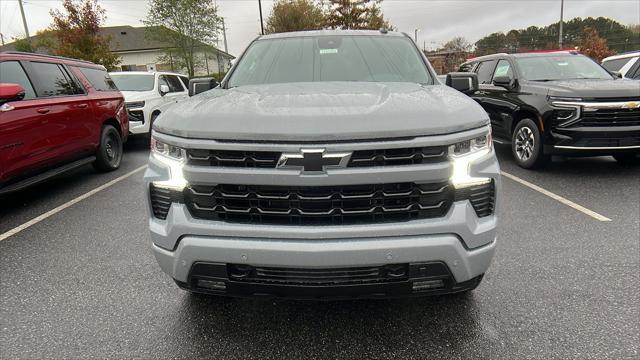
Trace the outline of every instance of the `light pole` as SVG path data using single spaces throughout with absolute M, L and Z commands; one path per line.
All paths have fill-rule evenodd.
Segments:
M 261 30 L 261 34 L 264 35 L 263 17 L 262 14 L 261 0 L 258 0 L 259 7 L 260 19 Z
M 559 38 L 558 42 L 560 51 L 563 47 L 563 8 L 564 0 L 561 0 L 560 18 L 559 27 Z

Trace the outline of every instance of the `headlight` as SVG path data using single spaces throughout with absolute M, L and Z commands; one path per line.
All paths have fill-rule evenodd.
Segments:
M 449 147 L 449 156 L 453 165 L 453 172 L 450 180 L 455 188 L 462 188 L 476 185 L 489 183 L 492 178 L 482 177 L 474 177 L 470 175 L 470 167 L 472 163 L 491 152 L 492 144 L 491 132 L 489 127 L 488 132 L 484 135 L 457 143 Z
M 165 181 L 158 181 L 154 182 L 155 186 L 168 188 L 180 191 L 187 185 L 187 182 L 183 175 L 183 167 L 186 160 L 186 153 L 185 149 L 172 145 L 164 143 L 152 137 L 151 140 L 151 148 L 152 156 L 159 161 L 164 164 L 169 168 L 170 175 L 170 179 Z
M 145 106 L 145 101 L 139 101 L 137 102 L 129 102 L 125 103 L 125 106 L 129 109 L 137 108 L 141 108 Z
M 581 103 L 580 105 L 581 98 L 574 98 L 558 97 L 550 96 L 548 99 L 553 109 L 555 109 L 554 114 L 557 126 L 560 127 L 566 127 L 572 125 L 580 120 L 581 110 Z

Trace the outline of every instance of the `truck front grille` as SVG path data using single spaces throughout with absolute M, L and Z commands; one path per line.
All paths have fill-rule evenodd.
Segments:
M 595 111 L 582 111 L 582 120 L 577 124 L 578 126 L 597 127 L 626 126 L 640 126 L 640 108 L 634 109 L 602 109 Z
M 184 200 L 193 217 L 201 219 L 260 224 L 321 225 L 359 224 L 404 221 L 444 216 L 451 206 L 454 196 L 452 187 L 446 182 L 425 184 L 404 183 L 334 186 L 302 187 L 239 185 L 191 186 L 184 191 Z
M 364 167 L 408 165 L 442 162 L 447 160 L 447 148 L 443 146 L 433 147 L 395 148 L 391 149 L 363 150 L 354 151 L 347 167 Z M 270 151 L 252 151 L 222 150 L 188 149 L 187 154 L 189 165 L 202 166 L 234 167 L 249 168 L 275 168 L 282 153 Z
M 429 147 L 407 148 L 392 149 L 372 150 L 365 150 L 355 151 L 352 156 L 349 163 L 349 167 L 364 167 L 383 166 L 408 165 L 441 162 L 446 161 L 447 155 L 446 147 Z

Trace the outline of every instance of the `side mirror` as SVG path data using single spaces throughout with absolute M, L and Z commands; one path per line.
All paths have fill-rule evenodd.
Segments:
M 469 72 L 453 72 L 446 75 L 446 80 L 445 84 L 463 93 L 467 94 L 471 94 L 479 89 L 477 74 Z
M 623 76 L 621 72 L 615 71 L 610 71 L 611 75 L 615 77 L 616 78 L 623 78 Z
M 25 91 L 21 85 L 13 83 L 0 83 L 0 104 L 5 104 L 3 103 L 14 101 L 18 101 L 23 99 L 25 95 Z
M 497 86 L 502 87 L 508 90 L 512 90 L 515 86 L 515 80 L 511 78 L 508 76 L 495 76 L 493 80 L 493 85 Z
M 160 85 L 159 91 L 161 95 L 162 96 L 163 96 L 168 93 L 169 93 L 170 89 L 169 89 L 168 85 L 162 84 L 164 85 Z
M 214 78 L 198 78 L 189 80 L 189 93 L 188 91 L 189 96 L 193 96 L 198 94 L 210 90 L 220 85 Z

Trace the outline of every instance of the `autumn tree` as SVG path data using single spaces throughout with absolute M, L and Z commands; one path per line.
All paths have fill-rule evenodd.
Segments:
M 383 0 L 329 0 L 326 5 L 326 23 L 327 27 L 335 29 L 372 29 L 376 30 L 382 28 L 393 29 L 393 26 L 384 18 L 379 5 Z
M 278 0 L 274 2 L 271 13 L 266 22 L 265 33 L 275 33 L 321 29 L 324 27 L 325 21 L 323 10 L 317 3 L 312 0 Z
M 597 30 L 589 26 L 586 26 L 583 31 L 583 37 L 581 43 L 579 47 L 581 52 L 586 55 L 597 61 L 597 62 L 601 62 L 603 58 L 613 55 L 615 51 L 610 50 L 607 44 L 607 40 L 599 36 Z
M 444 62 L 444 66 L 447 72 L 455 71 L 459 65 L 460 65 L 467 59 L 470 52 L 472 48 L 472 44 L 471 44 L 463 37 L 454 37 L 454 38 L 442 45 L 442 47 L 437 51 L 445 53 Z
M 119 56 L 111 52 L 109 46 L 110 38 L 102 36 L 99 31 L 106 18 L 104 9 L 99 5 L 97 0 L 64 0 L 62 4 L 64 11 L 54 9 L 50 11 L 53 22 L 46 33 L 47 39 L 38 45 L 46 48 L 51 54 L 85 60 L 103 65 L 108 69 L 112 69 L 120 62 Z
M 179 67 L 186 69 L 190 77 L 194 76 L 196 68 L 202 65 L 203 59 L 199 58 L 198 54 L 205 54 L 212 43 L 216 42 L 221 28 L 221 19 L 217 14 L 217 8 L 213 0 L 150 0 L 148 13 L 146 18 L 143 22 L 147 26 L 146 37 L 151 40 L 161 41 L 170 44 L 170 48 L 162 61 L 170 60 Z

